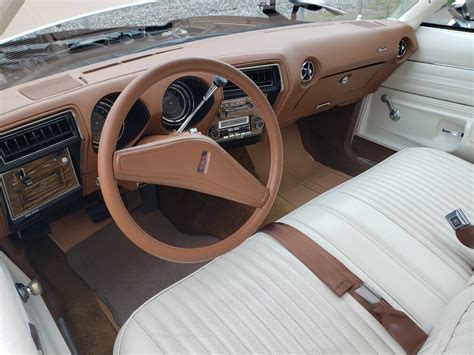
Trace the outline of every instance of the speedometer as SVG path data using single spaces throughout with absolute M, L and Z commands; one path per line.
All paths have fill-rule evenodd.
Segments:
M 174 81 L 166 90 L 163 96 L 162 105 L 162 125 L 166 130 L 171 131 L 178 129 L 186 119 L 190 116 L 209 88 L 208 84 L 199 78 L 190 76 L 185 76 Z M 211 97 L 201 108 L 195 115 L 189 124 L 189 128 L 201 121 L 210 110 L 214 103 L 214 97 Z
M 105 97 L 96 105 L 92 113 L 91 120 L 91 126 L 92 140 L 94 147 L 98 148 L 103 127 L 106 119 L 114 102 L 111 98 Z M 125 128 L 123 123 L 118 139 L 120 140 L 124 132 Z
M 117 141 L 117 148 L 122 148 L 131 142 L 144 128 L 150 117 L 150 115 L 145 105 L 139 100 L 132 108 L 127 117 L 122 125 Z M 119 95 L 119 93 L 114 93 L 104 97 L 97 103 L 92 112 L 91 117 L 91 137 L 94 150 L 97 151 L 99 146 L 102 130 L 108 115 L 115 101 Z
M 162 119 L 166 122 L 172 124 L 177 124 L 181 123 L 190 115 L 194 108 L 194 99 L 191 90 L 189 86 L 182 82 L 174 82 L 166 91 L 164 95 L 163 102 L 163 115 Z

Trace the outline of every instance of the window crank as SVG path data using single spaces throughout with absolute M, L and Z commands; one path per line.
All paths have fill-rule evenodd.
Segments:
M 35 279 L 34 279 L 30 281 L 30 283 L 26 286 L 21 283 L 16 283 L 15 285 L 18 292 L 22 300 L 26 303 L 31 296 L 37 296 L 42 294 L 43 290 L 41 284 Z
M 399 110 L 394 107 L 388 95 L 382 95 L 381 97 L 381 101 L 387 104 L 388 107 L 390 112 L 389 114 L 390 118 L 394 121 L 399 121 L 401 118 L 401 114 Z

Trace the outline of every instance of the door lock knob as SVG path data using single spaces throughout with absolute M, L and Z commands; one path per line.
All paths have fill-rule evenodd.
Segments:
M 381 100 L 382 102 L 386 103 L 389 110 L 389 117 L 394 121 L 398 121 L 401 119 L 401 115 L 400 111 L 396 108 L 395 108 L 390 99 L 388 95 L 382 95 Z

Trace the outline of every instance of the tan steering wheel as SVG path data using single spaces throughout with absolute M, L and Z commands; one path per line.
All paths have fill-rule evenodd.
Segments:
M 187 58 L 164 63 L 148 70 L 131 82 L 120 95 L 114 104 L 103 127 L 98 155 L 98 169 L 103 197 L 113 219 L 125 235 L 136 245 L 149 254 L 170 261 L 185 263 L 208 261 L 233 249 L 249 237 L 260 227 L 274 202 L 281 181 L 283 157 L 281 136 L 279 126 L 273 110 L 263 93 L 245 74 L 233 67 L 220 61 L 201 58 Z M 212 139 L 203 134 L 186 132 L 160 137 L 141 145 L 116 151 L 116 145 L 121 127 L 128 112 L 143 93 L 153 85 L 169 77 L 186 72 L 199 72 L 218 75 L 227 79 L 240 87 L 253 101 L 265 123 L 271 150 L 270 173 L 265 187 Z M 254 213 L 234 234 L 212 245 L 196 248 L 180 248 L 165 244 L 149 235 L 134 220 L 122 201 L 116 180 L 136 181 L 184 188 L 228 199 L 255 207 Z

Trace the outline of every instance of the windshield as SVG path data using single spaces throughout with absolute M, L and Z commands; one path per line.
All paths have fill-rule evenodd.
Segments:
M 417 0 L 331 0 L 307 1 L 219 0 L 157 0 L 146 3 L 105 11 L 58 23 L 17 38 L 3 41 L 0 45 L 0 89 L 83 66 L 150 49 L 212 37 L 270 27 L 285 26 L 297 23 L 364 19 L 380 19 L 402 15 Z M 57 6 L 67 6 L 68 1 L 61 1 Z M 317 3 L 318 5 L 305 6 L 300 3 Z M 300 5 L 295 8 L 295 2 Z

